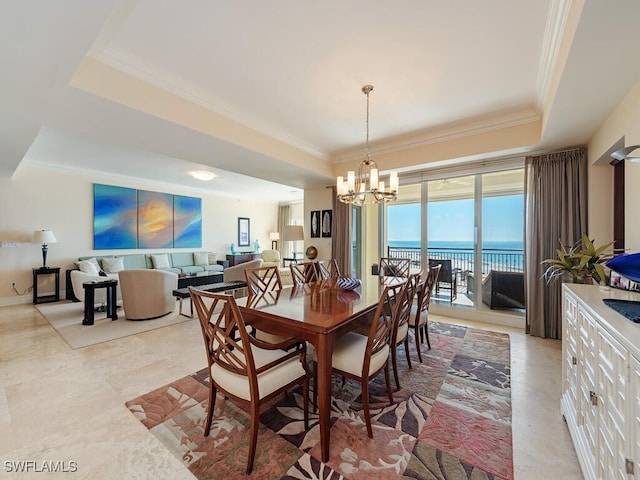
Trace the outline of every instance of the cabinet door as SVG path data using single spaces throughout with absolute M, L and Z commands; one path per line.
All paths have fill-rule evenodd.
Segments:
M 597 472 L 598 478 L 609 478 L 623 480 L 627 480 L 626 466 L 627 450 L 627 427 L 625 423 L 628 407 L 628 389 L 627 380 L 629 355 L 625 348 L 602 328 L 598 328 L 598 345 L 597 377 L 598 407 Z
M 577 363 L 578 349 L 577 303 L 574 297 L 564 295 L 564 315 L 563 336 L 562 340 L 563 348 L 563 394 L 565 410 L 565 416 L 571 416 L 575 424 L 576 420 L 576 413 L 578 401 L 578 367 Z
M 580 379 L 578 393 L 578 424 L 582 427 L 588 455 L 589 470 L 594 473 L 595 467 L 597 432 L 597 408 L 594 398 L 596 394 L 596 357 L 597 353 L 596 346 L 597 330 L 595 321 L 587 311 L 579 306 L 578 311 L 578 367 Z
M 630 375 L 629 402 L 630 406 L 627 424 L 630 437 L 631 449 L 631 458 L 634 462 L 634 474 L 633 479 L 640 480 L 640 361 L 634 356 L 630 354 Z

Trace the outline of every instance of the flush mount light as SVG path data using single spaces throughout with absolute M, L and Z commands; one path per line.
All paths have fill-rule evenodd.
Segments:
M 189 174 L 196 179 L 203 181 L 209 181 L 216 177 L 217 176 L 213 173 L 208 171 L 193 171 Z

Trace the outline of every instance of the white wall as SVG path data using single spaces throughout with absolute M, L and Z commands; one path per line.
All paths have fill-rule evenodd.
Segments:
M 311 211 L 332 210 L 332 200 L 333 190 L 325 187 L 305 190 L 304 212 L 305 238 L 305 247 L 314 246 L 318 249 L 318 257 L 314 260 L 328 260 L 332 258 L 332 253 L 331 246 L 332 238 L 322 237 L 317 237 L 311 238 Z M 335 231 L 335 225 L 332 225 L 332 231 Z
M 210 194 L 179 188 L 146 184 L 142 181 L 129 181 L 88 174 L 81 174 L 21 165 L 11 179 L 0 179 L 0 240 L 22 242 L 18 248 L 0 248 L 0 305 L 5 305 L 31 301 L 30 293 L 19 298 L 10 287 L 10 282 L 16 281 L 18 289 L 21 293 L 32 285 L 32 269 L 42 265 L 41 246 L 30 243 L 32 232 L 38 229 L 50 229 L 55 233 L 58 243 L 50 245 L 47 260 L 48 266 L 61 266 L 61 296 L 64 289 L 64 274 L 78 256 L 114 254 L 143 253 L 170 251 L 166 249 L 144 250 L 93 250 L 93 182 L 198 197 L 202 198 L 203 220 L 203 242 L 201 250 L 217 252 L 221 258 L 228 253 L 230 244 L 237 243 L 237 217 L 250 217 L 251 241 L 258 240 L 262 249 L 270 247 L 269 232 L 276 231 L 278 206 L 272 203 L 245 202 L 239 200 L 215 196 L 215 185 L 212 185 Z M 43 292 L 52 291 L 52 282 L 41 281 L 39 288 Z M 195 249 L 176 249 L 180 251 L 190 251 Z
M 593 164 L 602 156 L 620 139 L 624 138 L 626 146 L 640 145 L 640 82 L 638 82 L 618 105 L 613 109 L 612 113 L 594 135 L 588 144 L 590 165 L 589 178 L 589 235 L 597 240 L 599 244 L 607 243 L 612 240 L 612 210 L 613 206 L 612 197 L 612 168 Z M 640 222 L 638 218 L 637 206 L 640 202 L 640 163 L 625 162 L 625 245 L 630 253 L 640 252 Z

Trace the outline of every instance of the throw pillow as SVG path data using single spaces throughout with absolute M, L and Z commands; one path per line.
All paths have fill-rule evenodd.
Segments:
M 167 254 L 156 254 L 151 256 L 153 266 L 155 269 L 164 268 L 170 268 L 169 259 Z
M 99 270 L 93 262 L 86 260 L 85 260 L 78 263 L 78 268 L 84 273 L 86 273 L 90 275 L 98 276 L 99 274 Z
M 106 273 L 116 273 L 122 270 L 124 270 L 123 257 L 114 257 L 112 258 L 106 257 L 102 259 L 103 268 Z
M 216 265 L 217 263 L 218 257 L 217 253 L 209 252 L 208 255 L 208 264 L 211 265 Z
M 207 252 L 195 252 L 193 253 L 194 265 L 204 266 L 205 265 L 209 265 L 208 254 Z
M 74 262 L 77 268 L 80 268 L 80 263 L 84 261 L 84 262 L 88 262 L 93 263 L 97 270 L 99 270 L 102 268 L 101 267 L 98 261 L 95 257 L 91 257 L 83 260 L 79 260 Z

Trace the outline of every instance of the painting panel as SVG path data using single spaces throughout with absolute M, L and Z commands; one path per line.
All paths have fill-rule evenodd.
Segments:
M 137 193 L 135 189 L 94 183 L 94 250 L 113 249 L 135 249 L 137 245 Z
M 238 217 L 238 247 L 250 246 L 250 218 Z
M 310 234 L 311 238 L 319 238 L 321 235 L 320 231 L 321 231 L 320 210 L 316 210 L 311 212 L 311 217 L 310 222 L 311 230 L 310 228 L 311 233 Z
M 200 198 L 174 195 L 173 199 L 174 203 L 174 222 L 173 226 L 174 232 L 174 248 L 202 248 L 202 201 Z
M 173 195 L 164 193 L 138 190 L 138 248 L 173 248 Z
M 332 235 L 332 210 L 322 210 L 321 217 L 321 236 L 324 238 L 330 238 Z

